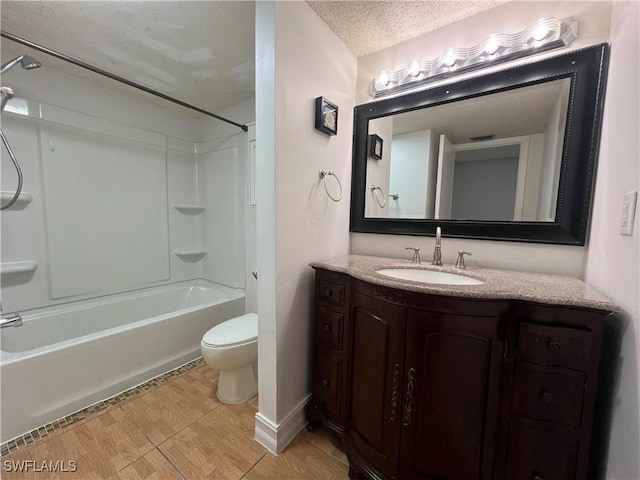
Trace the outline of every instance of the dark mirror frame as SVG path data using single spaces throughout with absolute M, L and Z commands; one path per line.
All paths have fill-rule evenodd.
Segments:
M 443 236 L 466 238 L 574 245 L 584 245 L 587 234 L 599 144 L 608 60 L 608 44 L 601 44 L 515 67 L 409 94 L 356 106 L 354 110 L 354 132 L 350 232 L 434 236 L 436 226 L 442 227 Z M 368 123 L 372 119 L 532 85 L 569 77 L 571 81 L 555 222 L 534 222 L 474 221 L 421 219 L 365 218 L 365 211 Z

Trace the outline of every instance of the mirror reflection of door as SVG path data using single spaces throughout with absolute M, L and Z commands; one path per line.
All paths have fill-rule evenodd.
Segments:
M 453 180 L 452 206 L 449 218 L 460 219 L 479 219 L 503 221 L 520 220 L 521 212 L 516 207 L 521 207 L 523 190 L 517 193 L 519 164 L 521 151 L 526 155 L 526 149 L 519 144 L 494 147 L 488 147 L 459 151 L 455 155 L 455 174 Z

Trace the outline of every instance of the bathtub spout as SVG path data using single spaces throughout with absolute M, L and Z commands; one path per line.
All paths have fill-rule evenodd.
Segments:
M 0 328 L 10 327 L 8 326 L 18 327 L 23 325 L 22 317 L 19 313 L 15 313 L 6 317 L 2 317 L 0 321 Z

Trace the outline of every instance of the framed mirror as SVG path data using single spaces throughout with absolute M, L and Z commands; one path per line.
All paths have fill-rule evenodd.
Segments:
M 515 67 L 405 95 L 356 106 L 354 118 L 354 145 L 350 231 L 355 232 L 417 235 L 434 235 L 436 226 L 442 226 L 443 235 L 453 237 L 578 245 L 584 245 L 588 226 L 601 123 L 609 46 L 602 44 Z M 373 136 L 380 138 L 381 158 L 370 155 L 370 140 Z

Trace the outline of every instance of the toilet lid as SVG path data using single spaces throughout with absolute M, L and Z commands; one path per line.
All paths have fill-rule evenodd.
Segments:
M 258 333 L 258 318 L 256 313 L 249 313 L 223 322 L 206 332 L 202 341 L 205 345 L 212 346 L 231 346 L 235 344 L 245 343 L 257 339 Z

